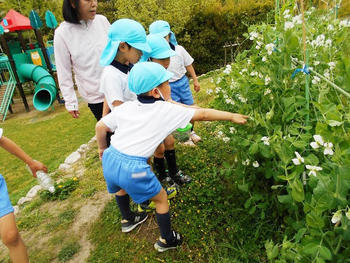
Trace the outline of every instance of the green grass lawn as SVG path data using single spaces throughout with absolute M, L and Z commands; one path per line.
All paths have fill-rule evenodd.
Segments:
M 53 110 L 24 114 L 19 117 L 14 115 L 4 122 L 0 124 L 0 127 L 4 129 L 4 135 L 17 143 L 26 152 L 35 159 L 40 161 L 47 165 L 49 172 L 54 171 L 65 159 L 69 154 L 77 149 L 82 144 L 86 143 L 94 134 L 94 126 L 96 122 L 92 114 L 86 104 L 82 103 L 80 107 L 81 115 L 79 119 L 74 119 L 68 114 L 63 105 L 58 106 Z M 29 189 L 36 184 L 35 178 L 32 177 L 25 167 L 25 164 L 20 160 L 9 154 L 1 148 L 0 151 L 0 173 L 5 177 L 9 192 L 10 197 L 12 204 L 16 204 L 20 197 L 25 196 Z

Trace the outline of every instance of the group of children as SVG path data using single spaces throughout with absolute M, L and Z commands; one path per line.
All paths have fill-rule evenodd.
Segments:
M 96 132 L 99 154 L 102 161 L 103 172 L 109 193 L 116 194 L 116 200 L 122 216 L 122 232 L 129 232 L 148 219 L 147 212 L 133 212 L 130 208 L 130 196 L 136 204 L 146 205 L 155 204 L 157 222 L 160 230 L 160 237 L 154 245 L 155 249 L 160 252 L 175 248 L 183 242 L 180 234 L 172 230 L 169 209 L 168 199 L 174 192 L 170 189 L 164 189 L 160 182 L 170 180 L 180 185 L 190 182 L 191 178 L 177 169 L 174 145 L 174 137 L 170 134 L 178 128 L 184 128 L 189 122 L 204 121 L 225 120 L 240 124 L 245 124 L 248 116 L 210 109 L 204 109 L 194 106 L 193 100 L 186 72 L 190 73 L 194 80 L 195 90 L 199 91 L 200 87 L 192 66 L 193 59 L 184 48 L 178 45 L 174 34 L 166 21 L 159 20 L 152 23 L 149 28 L 150 35 L 146 36 L 146 32 L 140 23 L 130 19 L 120 19 L 113 23 L 109 29 L 107 46 L 102 53 L 100 63 L 105 67 L 101 76 L 100 91 L 105 95 L 104 116 L 96 125 Z M 154 155 L 154 165 L 158 178 L 153 172 L 149 164 L 149 160 Z M 199 136 L 192 132 L 193 141 L 199 142 Z M 165 171 L 164 156 L 167 161 L 169 172 Z M 114 133 L 109 140 L 107 134 Z
M 155 249 L 160 252 L 175 248 L 182 244 L 183 237 L 172 229 L 170 217 L 168 200 L 176 194 L 176 187 L 163 188 L 160 182 L 181 185 L 191 182 L 191 178 L 180 171 L 177 166 L 174 146 L 175 142 L 172 132 L 179 128 L 184 128 L 190 122 L 224 120 L 239 124 L 245 124 L 249 116 L 210 109 L 200 108 L 194 105 L 186 72 L 192 76 L 195 90 L 199 91 L 200 87 L 192 65 L 193 59 L 182 46 L 178 45 L 175 36 L 167 22 L 159 20 L 152 23 L 149 28 L 150 33 L 147 37 L 142 24 L 130 19 L 119 19 L 111 25 L 108 32 L 108 41 L 100 59 L 100 64 L 104 67 L 100 82 L 100 92 L 104 93 L 103 117 L 96 125 L 96 133 L 98 148 L 108 192 L 116 195 L 116 201 L 122 216 L 122 232 L 129 232 L 147 220 L 146 208 L 155 206 L 156 216 L 161 236 L 154 245 Z M 28 262 L 27 251 L 16 227 L 12 206 L 9 199 L 4 178 L 0 174 L 0 233 L 2 241 L 10 249 L 10 257 L 13 262 Z M 0 129 L 0 146 L 27 163 L 34 175 L 40 170 L 47 172 L 47 168 L 40 162 L 34 160 L 9 139 L 2 135 L 4 130 Z M 130 208 L 130 196 L 139 206 L 139 212 L 133 212 Z M 192 131 L 191 138 L 192 142 L 198 142 L 201 138 Z M 152 171 L 149 160 L 152 156 L 155 169 L 158 177 Z M 167 160 L 168 173 L 164 167 Z M 71 111 L 76 115 L 77 111 Z

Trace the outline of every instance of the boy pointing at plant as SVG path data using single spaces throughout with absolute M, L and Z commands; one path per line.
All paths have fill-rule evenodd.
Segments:
M 131 196 L 135 203 L 141 203 L 150 199 L 156 203 L 156 215 L 161 237 L 154 245 L 155 249 L 160 252 L 180 246 L 183 240 L 180 234 L 172 230 L 171 226 L 169 208 L 166 192 L 152 171 L 147 159 L 152 155 L 159 144 L 172 132 L 178 128 L 184 128 L 191 120 L 198 121 L 226 120 L 239 124 L 246 124 L 248 116 L 211 109 L 196 109 L 170 103 L 170 87 L 168 81 L 173 75 L 162 66 L 153 62 L 138 63 L 131 69 L 128 80 L 129 89 L 137 95 L 138 99 L 134 101 L 128 101 L 117 107 L 109 114 L 100 120 L 96 125 L 96 131 L 99 153 L 102 160 L 103 172 L 109 193 L 117 193 L 121 196 L 126 196 L 125 201 Z M 131 212 L 129 202 L 125 202 L 119 207 L 122 215 L 122 226 L 129 227 L 134 221 L 138 225 L 146 220 L 135 220 L 135 214 Z M 111 137 L 111 146 L 107 149 L 105 137 L 107 132 L 112 132 L 117 129 L 119 131 Z

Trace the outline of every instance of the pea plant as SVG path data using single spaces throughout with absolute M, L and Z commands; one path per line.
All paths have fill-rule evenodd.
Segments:
M 247 114 L 251 117 L 247 127 L 237 128 L 229 124 L 218 126 L 217 136 L 234 149 L 234 160 L 231 169 L 238 188 L 248 196 L 244 206 L 250 214 L 265 218 L 267 207 L 273 208 L 276 212 L 268 215 L 279 223 L 283 238 L 266 241 L 265 246 L 268 258 L 276 262 L 323 262 L 331 260 L 335 262 L 343 262 L 350 256 L 350 214 L 349 205 L 350 171 L 350 99 L 347 95 L 350 90 L 350 21 L 346 19 L 338 19 L 332 10 L 323 11 L 312 8 L 307 10 L 304 15 L 306 38 L 303 42 L 303 18 L 295 1 L 287 1 L 276 17 L 276 24 L 266 24 L 251 26 L 245 37 L 252 42 L 251 48 L 238 55 L 234 64 L 229 65 L 212 79 L 217 87 L 206 92 L 215 96 L 213 106 L 220 109 Z

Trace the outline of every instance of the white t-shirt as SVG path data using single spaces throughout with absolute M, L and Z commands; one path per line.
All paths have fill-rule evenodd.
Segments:
M 0 129 L 0 138 L 1 138 L 3 133 L 3 129 L 1 127 Z
M 176 45 L 175 47 L 175 51 L 177 54 L 176 56 L 170 57 L 170 64 L 167 70 L 173 73 L 174 73 L 174 75 L 169 81 L 169 82 L 173 82 L 178 80 L 182 78 L 186 73 L 186 71 L 187 71 L 185 67 L 191 65 L 194 61 L 194 60 L 190 55 L 185 49 L 185 48 L 180 45 Z
M 129 101 L 136 100 L 137 98 L 136 94 L 130 91 L 128 87 L 128 75 L 114 67 L 115 66 L 107 65 L 103 70 L 101 78 L 100 89 L 99 91 L 104 94 L 108 104 L 108 105 L 111 110 L 115 107 L 111 104 L 116 100 L 124 102 Z
M 113 131 L 118 130 L 111 138 L 111 145 L 121 152 L 128 155 L 148 158 L 148 157 L 152 156 L 155 150 L 158 146 L 170 133 L 179 128 L 184 128 L 190 121 L 195 113 L 195 109 L 173 104 L 169 102 L 159 101 L 152 103 L 142 103 L 137 100 L 126 102 L 119 106 L 113 109 L 114 110 L 103 118 L 102 117 L 102 122 Z

